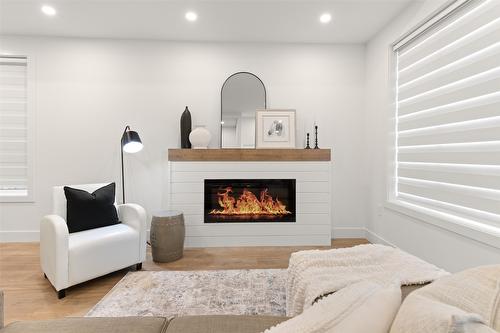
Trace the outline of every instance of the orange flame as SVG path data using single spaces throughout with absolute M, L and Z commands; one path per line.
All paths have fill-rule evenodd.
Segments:
M 242 193 L 237 200 L 232 195 L 233 192 L 232 187 L 226 187 L 224 191 L 217 193 L 218 197 L 218 203 L 222 209 L 214 209 L 208 214 L 219 215 L 242 215 L 246 214 L 265 215 L 282 215 L 291 214 L 291 212 L 287 210 L 285 205 L 278 200 L 277 197 L 275 201 L 272 196 L 268 194 L 268 189 L 261 190 L 259 199 L 250 191 L 244 188 Z

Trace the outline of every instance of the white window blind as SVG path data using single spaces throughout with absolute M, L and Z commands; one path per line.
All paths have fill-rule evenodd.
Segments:
M 481 1 L 464 1 L 418 36 L 402 44 L 396 44 L 395 49 L 397 79 L 396 110 L 396 177 L 395 192 L 396 200 L 414 209 L 494 228 L 500 228 L 500 0 L 495 0 Z
M 28 116 L 27 99 L 28 95 L 27 90 L 27 59 L 24 57 L 18 57 L 0 56 L 0 199 L 7 197 L 25 197 L 29 195 L 31 181 L 30 176 L 28 153 Z

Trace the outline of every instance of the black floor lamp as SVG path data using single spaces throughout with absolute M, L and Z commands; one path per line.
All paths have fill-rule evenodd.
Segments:
M 130 153 L 136 153 L 143 149 L 143 145 L 141 139 L 136 131 L 131 131 L 129 126 L 127 125 L 122 135 L 121 142 L 121 165 L 122 187 L 122 203 L 125 203 L 125 193 L 124 170 L 124 165 L 123 152 Z

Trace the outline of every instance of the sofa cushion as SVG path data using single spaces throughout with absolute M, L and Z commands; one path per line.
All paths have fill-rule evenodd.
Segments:
M 423 287 L 426 285 L 427 285 L 431 282 L 426 282 L 428 283 L 420 284 L 406 285 L 402 285 L 401 288 L 402 300 L 404 300 L 410 293 Z M 335 293 L 336 292 L 330 292 L 332 293 L 328 293 L 322 296 L 317 298 L 314 303 L 315 303 L 324 298 Z
M 480 332 L 480 329 L 494 331 L 490 329 L 485 325 L 483 319 L 477 314 L 465 312 L 461 309 L 451 305 L 433 300 L 419 295 L 409 296 L 400 309 L 391 329 L 391 333 L 422 333 L 426 332 L 441 333 L 473 333 Z
M 373 282 L 366 281 L 353 284 L 342 289 L 331 295 L 326 297 L 307 309 L 301 314 L 266 331 L 266 333 L 300 333 L 309 332 L 322 333 L 330 332 L 353 333 L 365 332 L 376 333 L 387 333 L 389 329 L 401 303 L 401 290 L 399 284 L 393 284 L 386 287 Z
M 258 333 L 263 331 L 268 328 L 288 319 L 287 317 L 269 316 L 250 316 L 240 315 L 236 316 L 230 315 L 208 315 L 204 316 L 186 316 L 173 319 L 170 323 L 166 332 L 169 333 Z
M 67 216 L 66 220 L 68 227 L 69 233 L 71 233 L 108 226 L 120 223 L 115 205 L 115 183 L 111 183 L 90 193 L 82 189 L 78 189 L 65 186 L 64 189 L 67 205 Z
M 168 320 L 160 317 L 123 317 L 121 318 L 68 318 L 57 320 L 29 321 L 15 322 L 0 330 L 0 333 L 104 333 L 121 333 L 125 332 L 130 333 L 162 333 L 167 332 Z
M 462 332 L 476 332 L 488 330 L 488 326 L 498 330 L 500 326 L 500 265 L 494 265 L 475 268 L 438 279 L 431 284 L 412 293 L 405 300 L 398 313 L 391 329 L 391 333 L 416 333 L 433 332 L 437 333 Z

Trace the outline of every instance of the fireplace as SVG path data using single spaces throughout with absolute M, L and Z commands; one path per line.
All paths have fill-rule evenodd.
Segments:
M 296 179 L 205 179 L 204 184 L 204 223 L 240 223 L 263 222 L 296 222 Z

